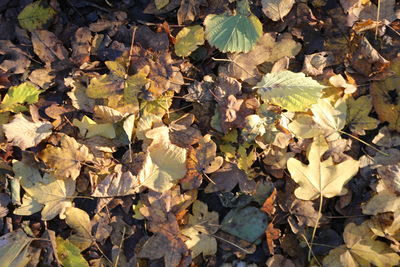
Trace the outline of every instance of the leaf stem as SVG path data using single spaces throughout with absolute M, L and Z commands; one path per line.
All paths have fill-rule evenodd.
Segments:
M 389 154 L 386 153 L 382 151 L 368 143 L 357 137 L 349 133 L 345 132 L 341 130 L 338 130 L 339 133 L 346 135 L 360 142 L 376 151 L 381 154 L 385 156 L 389 157 Z
M 312 246 L 315 237 L 316 231 L 317 230 L 320 219 L 322 216 L 322 215 L 323 197 L 321 193 L 320 196 L 320 200 L 319 205 L 318 216 L 315 225 L 313 229 L 310 245 L 310 248 L 308 256 L 308 260 L 312 259 L 311 258 L 312 248 L 313 244 Z

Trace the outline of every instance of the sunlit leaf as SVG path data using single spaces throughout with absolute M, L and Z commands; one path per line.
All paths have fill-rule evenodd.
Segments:
M 260 82 L 254 87 L 261 96 L 263 101 L 276 105 L 293 112 L 300 111 L 306 111 L 312 104 L 316 103 L 321 94 L 321 90 L 326 87 L 309 77 L 307 77 L 302 73 L 296 73 L 286 70 L 279 72 L 266 74 Z
M 10 87 L 7 93 L 4 97 L 0 105 L 1 111 L 11 111 L 16 113 L 18 112 L 25 111 L 28 109 L 22 104 L 32 104 L 38 101 L 39 95 L 41 92 L 34 84 L 29 82 L 25 82 L 17 86 Z
M 197 49 L 198 46 L 203 44 L 204 42 L 204 32 L 203 28 L 199 25 L 195 25 L 195 26 L 186 27 L 181 30 L 177 35 L 176 37 L 175 50 L 176 55 L 181 57 L 185 57 L 190 55 L 193 51 Z
M 223 52 L 249 52 L 255 44 L 262 34 L 262 25 L 258 18 L 250 12 L 249 4 L 247 0 L 242 0 L 236 3 L 238 8 L 236 15 L 223 14 L 219 15 L 212 14 L 207 16 L 204 21 L 205 29 L 205 35 L 208 42 Z

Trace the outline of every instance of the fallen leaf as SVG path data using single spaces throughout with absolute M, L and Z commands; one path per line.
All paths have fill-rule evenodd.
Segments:
M 61 213 L 61 218 L 65 208 L 72 206 L 72 197 L 75 193 L 75 181 L 70 179 L 66 180 L 55 180 L 54 178 L 48 182 L 50 183 L 43 183 L 39 182 L 31 187 L 23 186 L 24 190 L 36 201 L 44 206 L 44 207 L 41 213 L 42 219 L 46 221 L 54 218 Z
M 0 260 L 2 266 L 25 266 L 29 263 L 31 259 L 30 260 L 31 255 L 29 255 L 28 248 L 33 239 L 26 235 L 24 231 L 20 227 L 18 230 L 8 233 L 0 237 Z
M 274 21 L 277 21 L 282 20 L 283 22 L 283 18 L 289 13 L 292 8 L 295 1 L 293 0 L 262 0 L 261 2 L 263 11 L 266 16 Z
M 389 246 L 380 241 L 374 240 L 374 236 L 368 226 L 368 221 L 366 221 L 360 225 L 352 223 L 347 224 L 344 230 L 343 236 L 345 243 L 345 245 L 332 249 L 329 253 L 323 260 L 323 266 L 369 266 L 372 264 L 379 267 L 388 266 L 397 266 L 400 262 L 400 256 L 389 248 Z
M 28 148 L 34 147 L 40 143 L 44 139 L 51 135 L 53 127 L 51 123 L 47 122 L 32 122 L 25 117 L 22 113 L 18 113 L 20 114 L 15 115 L 11 122 L 7 124 L 3 124 L 2 127 L 6 136 L 8 141 L 14 145 L 19 147 L 20 149 L 24 150 Z
M 188 56 L 201 45 L 204 43 L 204 32 L 203 27 L 199 25 L 195 25 L 195 26 L 186 27 L 180 30 L 176 37 L 175 49 L 175 53 L 177 56 L 184 57 Z
M 262 34 L 262 25 L 258 18 L 251 13 L 248 1 L 246 0 L 237 1 L 237 14 L 233 15 L 223 14 L 219 15 L 211 14 L 206 17 L 204 21 L 205 29 L 205 36 L 210 45 L 214 46 L 223 52 L 249 52 L 261 36 Z
M 81 254 L 79 248 L 74 245 L 69 241 L 65 240 L 61 237 L 57 237 L 56 240 L 57 245 L 56 250 L 58 257 L 60 260 L 63 266 L 67 267 L 80 266 L 85 267 L 89 267 L 89 265 L 85 259 Z
M 313 114 L 313 120 L 324 130 L 330 134 L 329 139 L 332 140 L 338 139 L 340 135 L 337 133 L 344 128 L 346 122 L 347 112 L 347 108 L 346 103 L 340 98 L 333 106 L 328 99 L 318 99 L 316 104 L 312 105 L 311 110 Z
M 212 235 L 217 232 L 219 227 L 218 214 L 217 212 L 209 212 L 206 204 L 198 200 L 193 203 L 192 210 L 193 215 L 190 213 L 187 226 L 180 232 L 190 239 L 184 242 L 188 248 L 192 250 L 192 258 L 194 258 L 201 254 L 204 256 L 213 255 L 217 252 L 217 244 L 216 239 Z
M 376 81 L 372 83 L 370 89 L 370 93 L 372 97 L 372 102 L 375 110 L 378 115 L 379 119 L 384 122 L 388 122 L 390 124 L 388 126 L 389 130 L 395 130 L 400 132 L 400 102 L 398 97 L 392 97 L 400 94 L 400 90 L 397 85 L 398 85 L 400 81 L 400 75 L 396 75 L 386 79 L 382 81 Z
M 377 144 L 375 145 L 381 146 L 387 148 L 395 147 L 400 145 L 400 135 L 398 132 L 392 131 L 386 126 L 380 128 L 379 133 L 376 135 L 372 141 L 372 143 Z
M 311 54 L 305 56 L 303 66 L 302 72 L 306 74 L 307 75 L 315 76 L 323 74 L 324 67 L 325 68 L 331 66 L 335 64 L 335 58 L 332 52 L 320 52 L 318 53 Z
M 74 119 L 73 122 L 74 125 L 79 128 L 81 136 L 85 137 L 86 138 L 90 138 L 94 136 L 101 136 L 106 138 L 113 139 L 116 137 L 116 133 L 113 124 L 111 123 L 98 124 L 94 121 L 85 115 L 80 122 L 78 119 Z
M 251 243 L 255 242 L 257 239 L 263 235 L 268 224 L 268 217 L 265 213 L 258 209 L 254 207 L 249 206 L 244 208 L 232 209 L 224 218 L 221 224 L 221 230 L 245 240 Z
M 374 129 L 379 125 L 379 121 L 374 118 L 368 116 L 372 109 L 372 105 L 371 98 L 367 96 L 361 96 L 355 100 L 352 98 L 348 98 L 347 103 L 347 107 L 348 105 L 346 124 L 350 127 L 351 131 L 359 135 L 365 135 L 365 130 L 370 130 Z
M 11 41 L 7 40 L 0 40 L 0 55 L 4 56 L 4 60 L 0 64 L 0 70 L 1 70 L 7 73 L 20 74 L 24 73 L 31 63 L 25 52 L 17 46 L 12 43 Z M 5 80 L 1 82 L 8 83 L 8 79 L 4 77 Z
M 57 37 L 54 33 L 46 30 L 36 30 L 32 32 L 32 41 L 33 49 L 35 53 L 41 60 L 41 61 L 45 63 L 47 67 L 51 67 L 51 63 L 58 61 L 67 60 L 68 56 L 68 52 L 61 41 Z M 66 66 L 68 65 L 65 63 L 63 64 Z
M 47 145 L 47 147 L 39 153 L 39 158 L 46 163 L 46 165 L 52 169 L 52 173 L 59 179 L 66 179 L 70 178 L 74 180 L 79 176 L 81 168 L 81 164 L 84 162 L 91 161 L 93 160 L 93 156 L 85 145 L 79 143 L 73 138 L 66 135 L 61 135 L 60 147 L 56 147 L 51 145 Z
M 311 78 L 307 77 L 302 73 L 296 73 L 287 70 L 276 73 L 272 73 L 266 74 L 263 78 L 253 89 L 259 89 L 256 91 L 260 94 L 262 101 L 276 105 L 293 112 L 300 111 L 306 111 L 312 104 L 316 103 L 321 93 L 321 90 L 326 87 Z
M 287 162 L 287 166 L 292 178 L 300 187 L 296 189 L 294 193 L 297 198 L 304 200 L 313 200 L 321 196 L 327 198 L 329 198 L 340 195 L 344 195 L 347 191 L 343 186 L 358 172 L 359 162 L 353 159 L 349 159 L 341 163 L 334 165 L 331 158 L 321 162 L 320 158 L 328 150 L 328 146 L 323 136 L 313 138 L 315 139 L 308 150 L 307 156 L 308 154 L 309 165 L 305 165 L 298 160 L 291 157 Z
M 257 67 L 259 65 L 265 62 L 272 63 L 282 58 L 287 57 L 291 58 L 297 55 L 301 49 L 301 45 L 293 40 L 292 36 L 285 34 L 276 41 L 276 34 L 270 33 L 265 33 L 259 40 L 251 51 L 247 53 L 239 53 L 229 54 L 228 57 L 231 62 L 226 66 L 226 72 L 228 76 L 244 81 L 249 84 L 254 85 L 258 82 L 261 75 Z
M 41 1 L 36 1 L 25 6 L 23 10 L 19 13 L 17 18 L 21 27 L 27 30 L 31 31 L 39 29 L 43 29 L 44 27 L 50 23 L 56 14 L 56 11 L 45 1 L 39 0 Z
M 10 87 L 3 99 L 0 105 L 1 112 L 7 111 L 11 111 L 16 113 L 28 110 L 23 104 L 32 104 L 37 102 L 41 91 L 37 89 L 35 85 L 29 82 L 25 82 L 17 86 Z
M 65 221 L 69 227 L 73 229 L 75 233 L 69 236 L 68 240 L 82 251 L 88 248 L 92 243 L 92 237 L 91 233 L 92 227 L 89 216 L 86 212 L 78 208 L 72 207 L 67 207 L 64 213 L 65 217 Z
M 229 192 L 238 184 L 242 192 L 252 192 L 255 187 L 255 181 L 248 179 L 246 175 L 243 171 L 238 168 L 236 164 L 225 162 L 219 170 L 215 172 L 211 175 L 211 179 L 215 183 L 209 183 L 205 189 L 205 193 L 210 193 L 220 191 Z

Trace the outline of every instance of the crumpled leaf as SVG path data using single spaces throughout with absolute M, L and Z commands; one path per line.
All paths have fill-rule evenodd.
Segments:
M 189 249 L 191 249 L 192 258 L 198 257 L 202 252 L 203 256 L 214 255 L 217 251 L 217 243 L 215 237 L 210 235 L 215 234 L 219 227 L 218 214 L 217 212 L 209 212 L 206 204 L 198 200 L 193 203 L 192 210 L 193 215 L 190 213 L 187 226 L 180 232 L 189 238 L 185 243 Z
M 204 32 L 203 27 L 199 25 L 194 25 L 196 26 L 192 26 L 186 27 L 180 30 L 176 37 L 175 50 L 176 55 L 181 57 L 185 57 L 190 55 L 193 51 L 197 49 L 198 46 L 203 44 L 204 42 Z
M 68 267 L 80 266 L 85 267 L 89 267 L 89 265 L 80 252 L 80 249 L 73 244 L 69 241 L 65 240 L 61 237 L 57 237 L 56 240 L 57 245 L 56 249 L 58 257 L 60 260 L 63 266 Z
M 113 124 L 111 123 L 98 124 L 94 121 L 85 115 L 80 122 L 77 118 L 73 120 L 73 124 L 79 128 L 80 132 L 81 135 L 86 138 L 90 138 L 94 136 L 101 136 L 106 138 L 113 139 L 116 137 L 116 133 Z
M 67 239 L 81 250 L 84 250 L 90 246 L 92 242 L 92 237 L 91 233 L 92 227 L 89 216 L 85 211 L 78 208 L 72 207 L 67 207 L 64 212 L 65 216 L 65 221 L 68 225 L 70 227 L 74 230 L 75 234 L 73 234 Z
M 205 36 L 208 42 L 223 52 L 249 52 L 262 34 L 262 25 L 258 18 L 250 12 L 248 0 L 242 0 L 237 3 L 237 14 L 233 15 L 223 14 L 219 15 L 211 14 L 206 17 L 204 21 L 205 29 Z
M 4 97 L 0 105 L 1 112 L 7 111 L 11 111 L 15 113 L 25 111 L 28 109 L 22 104 L 32 104 L 37 102 L 41 92 L 33 83 L 29 82 L 25 82 L 17 86 L 10 87 L 7 93 Z
M 59 179 L 66 179 L 70 178 L 75 180 L 79 176 L 81 167 L 81 163 L 93 160 L 93 156 L 85 145 L 79 143 L 73 138 L 66 135 L 61 135 L 60 147 L 56 147 L 51 145 L 47 145 L 47 147 L 39 153 L 39 158 L 46 163 L 46 165 L 52 169 L 52 173 Z
M 8 141 L 9 141 L 14 145 L 19 147 L 23 150 L 37 145 L 44 139 L 51 135 L 53 127 L 51 123 L 47 122 L 32 122 L 25 117 L 22 113 L 18 113 L 20 114 L 15 115 L 13 119 L 10 123 L 2 125 L 3 129 Z
M 400 263 L 400 256 L 388 247 L 389 246 L 383 242 L 375 240 L 373 233 L 368 226 L 368 221 L 366 221 L 360 225 L 352 223 L 347 224 L 344 230 L 343 236 L 345 243 L 345 245 L 332 249 L 329 253 L 323 260 L 323 266 L 336 266 L 340 267 L 355 266 L 363 266 L 368 267 L 372 264 L 379 267 L 390 266 L 398 266 Z
M 296 73 L 287 70 L 279 72 L 266 74 L 260 82 L 253 88 L 257 89 L 263 101 L 269 103 L 276 105 L 293 112 L 300 111 L 306 111 L 312 104 L 316 103 L 321 93 L 321 90 L 326 87 L 309 77 L 307 77 L 302 73 Z
M 68 50 L 64 46 L 63 44 L 57 37 L 53 32 L 45 30 L 37 30 L 32 33 L 32 43 L 35 54 L 45 63 L 47 67 L 51 67 L 51 63 L 59 61 L 64 61 L 62 66 L 67 67 Z
M 263 0 L 261 1 L 262 7 L 262 9 L 265 15 L 274 21 L 277 21 L 282 20 L 283 22 L 283 17 L 284 17 L 289 13 L 292 8 L 295 1 L 293 0 Z
M 359 135 L 364 135 L 366 130 L 370 130 L 374 129 L 379 125 L 379 121 L 374 118 L 368 116 L 372 109 L 372 105 L 371 98 L 367 96 L 362 96 L 354 100 L 353 98 L 349 98 L 347 101 L 348 110 L 347 111 L 348 116 L 347 117 L 346 124 L 350 127 L 351 131 Z
M 41 1 L 36 1 L 24 7 L 24 8 L 18 15 L 18 20 L 21 27 L 29 31 L 31 31 L 44 28 L 53 18 L 56 14 L 56 11 L 45 1 L 39 0 Z
M 317 198 L 321 195 L 322 197 L 329 198 L 340 195 L 344 195 L 348 190 L 343 187 L 358 171 L 359 165 L 359 161 L 351 159 L 346 160 L 338 164 L 334 165 L 331 157 L 326 160 L 321 162 L 320 158 L 328 150 L 328 146 L 323 136 L 315 137 L 307 152 L 307 157 L 309 161 L 309 165 L 306 165 L 294 158 L 290 158 L 287 163 L 287 167 L 290 173 L 292 178 L 299 186 L 294 192 L 296 197 L 303 200 L 313 200 Z
M 244 208 L 232 209 L 224 218 L 221 224 L 221 230 L 245 240 L 251 243 L 255 242 L 256 240 L 264 234 L 264 232 L 268 225 L 268 217 L 266 213 L 256 208 L 257 207 L 248 206 Z
M 28 237 L 23 230 L 20 228 L 13 232 L 8 233 L 0 237 L 0 258 L 1 266 L 14 266 L 19 267 L 26 266 L 30 260 L 30 256 L 28 252 L 28 248 L 30 244 L 33 240 L 33 238 Z

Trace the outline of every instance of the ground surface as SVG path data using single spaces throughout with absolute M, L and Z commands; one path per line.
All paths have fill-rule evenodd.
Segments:
M 7 266 L 245 266 L 400 266 L 400 260 L 400 55 L 400 6 L 393 0 L 303 0 L 257 0 L 253 1 L 189 0 L 56 1 L 0 0 L 0 218 L 0 262 Z

